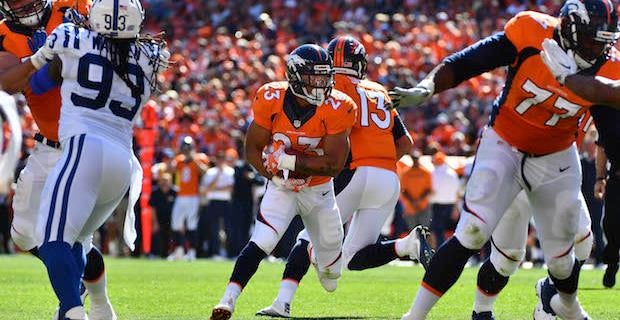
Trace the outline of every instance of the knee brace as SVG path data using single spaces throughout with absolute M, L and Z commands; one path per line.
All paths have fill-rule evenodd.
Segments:
M 583 235 L 583 234 L 580 235 L 578 234 L 575 239 L 575 257 L 580 261 L 584 261 L 588 259 L 592 250 L 594 239 L 593 234 L 588 230 L 587 234 Z
M 554 258 L 548 259 L 547 263 L 548 267 L 548 271 L 555 283 L 555 279 L 566 279 L 570 277 L 573 271 L 575 262 L 575 258 L 573 254 L 568 254 L 558 258 Z
M 479 289 L 483 291 L 486 295 L 496 295 L 500 293 L 503 288 L 507 285 L 509 279 L 509 275 L 504 275 L 499 273 L 496 266 L 488 259 L 481 267 L 478 273 L 477 284 Z
M 493 243 L 490 259 L 491 262 L 498 273 L 505 277 L 509 277 L 515 273 L 525 256 L 525 250 L 516 249 L 509 249 L 499 248 Z
M 84 271 L 83 279 L 86 281 L 91 282 L 97 281 L 103 274 L 105 271 L 105 266 L 103 257 L 98 249 L 93 246 L 86 256 L 86 265 Z
M 263 223 L 256 223 L 255 228 L 250 240 L 263 251 L 269 255 L 275 248 L 280 238 L 272 228 L 267 225 Z

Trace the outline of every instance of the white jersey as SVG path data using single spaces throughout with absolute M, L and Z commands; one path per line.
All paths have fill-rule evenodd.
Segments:
M 132 138 L 132 121 L 151 93 L 150 84 L 156 65 L 161 47 L 159 43 L 132 43 L 129 51 L 128 68 L 129 78 L 138 88 L 137 96 L 133 96 L 130 88 L 119 76 L 109 59 L 109 41 L 96 32 L 68 23 L 58 26 L 48 38 L 47 44 L 62 62 L 62 74 L 63 82 L 61 88 L 62 106 L 59 127 L 59 138 L 61 142 L 73 136 L 81 134 L 90 134 L 108 138 L 130 149 Z

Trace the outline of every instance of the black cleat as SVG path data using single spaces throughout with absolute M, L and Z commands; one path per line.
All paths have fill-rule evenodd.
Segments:
M 431 248 L 427 240 L 430 235 L 430 230 L 426 227 L 419 225 L 414 228 L 420 242 L 419 245 L 419 257 L 418 261 L 421 263 L 425 270 L 428 270 L 429 264 L 431 259 L 435 253 L 435 250 Z
M 472 313 L 471 320 L 495 320 L 492 311 L 489 311 L 477 313 L 474 311 L 472 311 Z
M 616 275 L 619 269 L 619 265 L 620 264 L 617 263 L 613 264 L 608 264 L 607 268 L 604 274 L 603 281 L 603 283 L 604 287 L 608 288 L 612 288 L 615 286 L 616 282 Z

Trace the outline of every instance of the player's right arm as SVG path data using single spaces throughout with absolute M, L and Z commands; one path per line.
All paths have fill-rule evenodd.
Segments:
M 245 142 L 245 152 L 248 163 L 254 167 L 260 174 L 270 180 L 273 175 L 264 168 L 262 154 L 264 148 L 270 143 L 271 137 L 271 131 L 265 128 L 253 121 L 249 126 Z
M 396 159 L 398 160 L 410 152 L 413 146 L 413 140 L 402 120 L 396 110 L 392 110 L 392 115 L 394 123 L 392 128 L 392 132 L 396 149 Z
M 620 80 L 613 80 L 600 76 L 595 77 L 578 74 L 574 74 L 566 77 L 565 84 L 569 89 L 579 96 L 593 103 L 593 104 L 610 106 L 616 108 L 620 108 Z

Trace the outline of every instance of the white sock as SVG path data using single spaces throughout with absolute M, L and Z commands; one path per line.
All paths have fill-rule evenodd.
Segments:
M 432 308 L 437 302 L 441 298 L 423 286 L 420 286 L 413 304 L 410 310 L 406 315 L 406 319 L 413 320 L 424 320 Z
M 292 301 L 299 284 L 297 281 L 290 279 L 282 279 L 280 287 L 276 300 L 287 303 L 291 304 Z
M 220 304 L 230 305 L 234 307 L 235 304 L 237 299 L 240 294 L 242 289 L 239 284 L 232 282 L 230 282 L 227 286 L 224 294 L 221 300 L 220 299 Z
M 90 296 L 91 303 L 106 303 L 110 300 L 107 295 L 107 283 L 105 270 L 102 275 L 97 280 L 93 281 L 84 281 L 84 284 L 88 292 L 89 298 Z
M 493 310 L 494 304 L 498 296 L 499 295 L 488 295 L 483 292 L 477 287 L 475 295 L 475 301 L 473 309 L 476 313 L 487 312 L 492 312 Z

